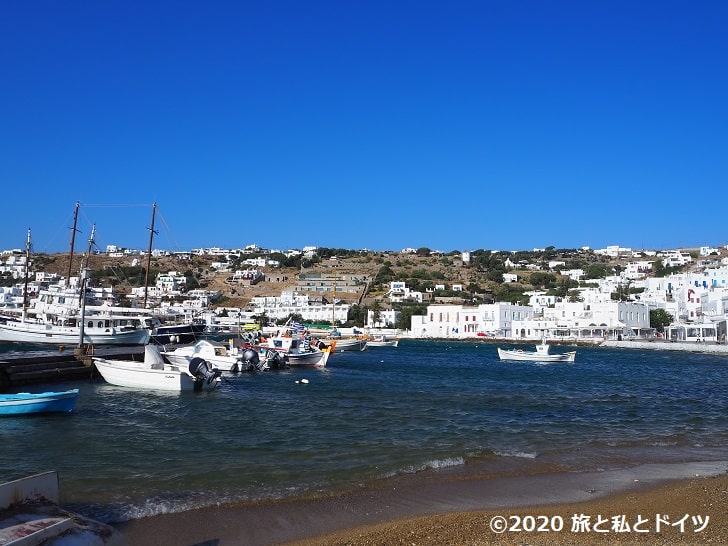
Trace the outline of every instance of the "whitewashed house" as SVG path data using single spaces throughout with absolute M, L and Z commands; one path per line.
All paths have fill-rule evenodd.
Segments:
M 367 312 L 366 328 L 391 328 L 396 324 L 401 312 L 393 309 L 381 310 L 379 312 L 378 320 L 375 320 L 375 312 L 370 309 Z
M 454 338 L 475 337 L 479 335 L 488 335 L 502 337 L 511 337 L 512 322 L 533 316 L 533 309 L 529 306 L 517 305 L 505 302 L 490 304 L 483 304 L 476 307 L 460 305 L 428 305 L 426 315 L 412 315 L 411 320 L 411 333 L 413 337 L 424 338 Z
M 387 292 L 391 303 L 410 301 L 421 303 L 423 300 L 422 292 L 414 291 L 407 287 L 405 282 L 401 281 L 393 281 L 390 285 L 390 290 Z

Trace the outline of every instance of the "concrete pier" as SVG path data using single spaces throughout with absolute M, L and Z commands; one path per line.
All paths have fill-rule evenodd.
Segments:
M 610 340 L 606 340 L 599 345 L 603 347 L 631 349 L 650 350 L 679 351 L 728 355 L 728 345 L 708 342 L 674 342 L 662 340 L 656 340 L 652 341 L 644 340 L 626 340 L 620 341 Z

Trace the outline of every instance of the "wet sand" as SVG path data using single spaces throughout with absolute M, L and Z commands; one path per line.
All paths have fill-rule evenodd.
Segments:
M 526 476 L 499 477 L 434 474 L 388 481 L 381 486 L 327 498 L 261 504 L 212 507 L 183 513 L 162 515 L 116 525 L 131 546 L 261 546 L 270 545 L 305 546 L 388 546 L 393 545 L 424 546 L 527 545 L 640 544 L 728 544 L 728 462 L 646 465 L 629 469 L 584 473 L 550 473 Z M 499 528 L 505 517 L 506 531 Z M 520 530 L 510 528 L 520 522 Z

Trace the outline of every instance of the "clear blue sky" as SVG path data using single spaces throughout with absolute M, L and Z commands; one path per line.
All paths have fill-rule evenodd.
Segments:
M 206 246 L 241 247 L 250 243 L 280 249 L 314 246 L 385 250 L 424 246 L 441 251 L 486 249 L 523 250 L 553 245 L 559 248 L 620 246 L 659 249 L 728 243 L 726 224 L 728 183 L 728 2 L 722 1 L 337 1 L 36 1 L 0 3 L 0 170 L 3 204 L 0 222 L 0 249 L 22 247 L 30 227 L 36 252 L 67 251 L 75 202 L 81 203 L 77 249 L 83 248 L 95 222 L 98 243 L 146 249 L 153 201 L 158 204 L 156 248 L 183 250 Z

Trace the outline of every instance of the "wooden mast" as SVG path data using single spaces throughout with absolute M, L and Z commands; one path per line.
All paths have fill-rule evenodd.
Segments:
M 78 348 L 83 349 L 85 345 L 84 342 L 85 322 L 86 291 L 89 272 L 88 264 L 93 245 L 95 244 L 95 224 L 93 224 L 91 234 L 89 239 L 87 252 L 80 271 L 80 309 L 79 332 L 79 339 Z
M 147 305 L 148 293 L 149 280 L 151 263 L 153 236 L 155 232 L 154 227 L 155 221 L 156 203 L 153 203 L 152 217 L 151 222 L 149 241 L 147 256 L 147 264 L 145 276 L 145 282 L 144 301 L 143 306 L 146 310 Z
M 25 317 L 28 306 L 28 290 L 29 276 L 30 258 L 32 245 L 31 242 L 31 229 L 28 227 L 26 246 L 25 273 L 24 283 L 23 302 L 23 317 Z
M 78 214 L 80 203 L 76 202 L 75 206 L 74 217 L 72 232 L 70 247 L 70 252 L 68 270 L 66 281 L 67 286 L 70 286 L 70 281 L 72 269 L 72 262 L 73 258 L 75 241 L 75 237 L 77 230 L 77 224 Z

